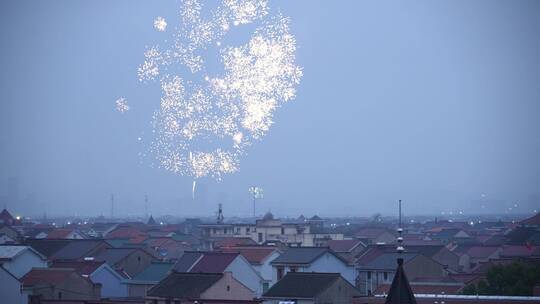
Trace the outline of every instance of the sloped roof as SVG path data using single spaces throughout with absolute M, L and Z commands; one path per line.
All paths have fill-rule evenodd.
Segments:
M 224 252 L 235 253 L 240 253 L 249 263 L 254 264 L 262 264 L 266 258 L 272 254 L 277 249 L 270 247 L 262 247 L 254 246 L 252 247 L 239 247 L 225 248 L 220 251 Z
M 158 261 L 160 262 L 153 262 L 140 273 L 133 277 L 133 281 L 157 282 L 161 281 L 174 267 L 174 263 L 170 262 L 164 262 Z
M 20 280 L 25 286 L 32 286 L 38 284 L 58 284 L 63 282 L 67 280 L 75 273 L 76 273 L 74 269 L 62 268 L 33 268 L 32 270 L 23 276 Z
M 68 240 L 68 243 L 51 256 L 51 259 L 56 260 L 73 260 L 82 258 L 86 256 L 90 252 L 105 243 L 101 240 Z
M 399 255 L 398 253 L 383 253 L 364 265 L 360 265 L 361 268 L 368 269 L 394 269 L 396 266 L 396 261 Z M 406 263 L 417 257 L 420 254 L 416 253 L 404 253 L 400 255 L 404 262 Z
M 500 252 L 500 256 L 503 257 L 527 257 L 536 254 L 536 253 L 535 249 L 538 247 L 532 246 L 522 246 L 508 245 L 502 247 L 502 251 Z
M 443 245 L 409 245 L 407 242 L 407 245 L 405 249 L 407 252 L 416 252 L 420 253 L 425 256 L 430 257 L 432 257 L 438 253 L 445 248 Z
M 404 261 L 401 257 L 397 259 L 398 263 L 397 269 L 384 304 L 416 304 L 416 300 L 413 292 L 410 285 L 403 268 Z
M 68 237 L 72 232 L 76 232 L 82 235 L 81 233 L 76 230 L 78 229 L 70 228 L 58 228 L 53 230 L 48 233 L 46 238 L 49 239 L 64 239 Z
M 536 214 L 528 218 L 521 221 L 520 224 L 525 225 L 540 225 L 540 213 L 536 213 Z
M 217 282 L 224 276 L 220 273 L 185 273 L 173 272 L 164 279 L 148 291 L 148 296 L 157 297 L 186 298 L 199 298 L 201 294 Z
M 385 228 L 380 228 L 375 227 L 371 228 L 364 228 L 357 231 L 355 235 L 358 237 L 369 238 L 375 238 L 383 234 L 384 233 L 388 233 L 393 234 L 389 230 Z
M 455 283 L 451 284 L 445 283 L 437 284 L 421 283 L 411 282 L 410 284 L 412 291 L 416 294 L 444 294 L 453 295 L 460 294 L 460 292 L 463 288 L 465 284 Z M 392 285 L 386 284 L 378 286 L 374 293 L 375 294 L 388 294 L 391 286 Z
M 214 247 L 218 248 L 229 247 L 233 247 L 243 245 L 254 245 L 257 243 L 248 237 L 223 237 L 225 238 L 220 238 L 215 240 L 214 243 Z
M 0 245 L 0 260 L 10 260 L 16 257 L 21 254 L 26 250 L 28 250 L 32 252 L 39 257 L 45 261 L 46 257 L 32 247 L 23 245 L 19 245 L 3 244 L 5 245 Z
M 478 258 L 487 258 L 495 253 L 499 248 L 500 247 L 490 246 L 474 246 L 468 249 L 466 253 L 466 254 L 471 257 Z
M 359 240 L 329 240 L 327 243 L 328 247 L 332 250 L 336 252 L 349 252 L 353 250 L 354 248 L 363 243 Z
M 280 280 L 270 288 L 267 292 L 263 294 L 263 297 L 272 298 L 313 298 L 328 288 L 340 277 L 340 273 L 329 273 L 289 272 Z
M 79 274 L 88 276 L 95 272 L 101 266 L 106 262 L 100 261 L 55 261 L 51 264 L 50 268 L 71 268 L 75 270 Z
M 202 256 L 202 252 L 187 251 L 179 258 L 174 267 L 174 270 L 178 272 L 188 272 L 191 268 L 198 260 Z
M 271 264 L 310 264 L 319 257 L 326 253 L 331 251 L 327 248 L 323 247 L 296 247 L 288 249 L 278 257 L 271 262 Z
M 233 261 L 240 254 L 236 253 L 210 252 L 205 252 L 202 257 L 192 268 L 190 272 L 216 273 L 222 273 Z
M 12 215 L 5 209 L 3 209 L 0 213 L 0 220 L 7 222 L 8 221 L 14 221 L 14 219 Z
M 95 260 L 100 261 L 104 261 L 108 263 L 110 265 L 114 265 L 133 253 L 139 249 L 131 248 L 107 248 L 107 249 L 100 252 L 96 257 L 95 255 Z
M 70 243 L 70 240 L 64 239 L 55 240 L 41 239 L 28 239 L 24 242 L 39 252 L 43 255 L 47 257 L 51 257 L 53 255 L 68 244 Z

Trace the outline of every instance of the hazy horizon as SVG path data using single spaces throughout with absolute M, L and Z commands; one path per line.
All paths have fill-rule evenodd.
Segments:
M 303 1 L 269 0 L 272 11 L 290 17 L 290 26 L 297 42 L 296 61 L 304 69 L 295 99 L 278 109 L 268 135 L 245 150 L 238 173 L 223 176 L 222 182 L 211 178 L 199 178 L 193 200 L 191 177 L 176 175 L 150 165 L 145 144 L 152 135 L 151 117 L 161 101 L 159 85 L 138 83 L 137 72 L 145 48 L 167 37 L 168 32 L 157 32 L 151 27 L 156 16 L 165 16 L 171 28 L 178 22 L 178 1 L 49 1 L 8 0 L 0 2 L 1 53 L 0 104 L 0 202 L 16 213 L 34 215 L 110 215 L 110 194 L 114 194 L 116 215 L 145 214 L 144 196 L 148 196 L 150 213 L 182 216 L 213 215 L 219 202 L 224 205 L 226 216 L 251 216 L 252 204 L 248 188 L 254 185 L 264 188 L 264 198 L 257 203 L 258 215 L 270 210 L 278 216 L 369 216 L 375 213 L 393 215 L 398 198 L 404 200 L 406 214 L 440 214 L 444 212 L 530 214 L 540 206 L 540 2 L 534 1 Z M 124 115 L 115 110 L 115 99 L 126 96 L 132 109 Z M 231 41 L 244 41 L 244 31 L 234 32 Z

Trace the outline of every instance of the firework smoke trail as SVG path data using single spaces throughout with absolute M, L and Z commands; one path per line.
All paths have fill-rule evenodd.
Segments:
M 172 43 L 165 47 L 158 45 L 149 47 L 144 54 L 145 60 L 137 69 L 140 82 L 159 81 L 162 93 L 159 109 L 155 111 L 152 122 L 154 138 L 150 146 L 150 151 L 159 167 L 180 175 L 191 176 L 193 180 L 192 193 L 194 197 L 197 179 L 208 176 L 220 180 L 223 175 L 238 171 L 241 157 L 252 143 L 263 138 L 273 123 L 274 111 L 285 103 L 295 98 L 296 88 L 302 76 L 302 70 L 295 62 L 296 41 L 289 28 L 289 19 L 279 14 L 271 16 L 267 0 L 222 0 L 219 6 L 205 15 L 202 2 L 195 0 L 183 0 L 181 5 L 179 26 L 174 29 Z M 235 27 L 257 22 L 258 26 L 245 45 L 233 46 L 224 46 L 223 40 Z M 209 75 L 206 70 L 206 58 L 202 54 L 210 48 L 218 48 L 223 69 L 222 75 Z M 157 17 L 154 21 L 154 28 L 162 33 L 168 24 L 163 17 Z M 188 71 L 189 78 L 174 72 L 180 67 Z M 216 147 L 203 149 L 201 141 Z

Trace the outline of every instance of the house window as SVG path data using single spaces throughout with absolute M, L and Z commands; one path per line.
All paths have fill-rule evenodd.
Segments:
M 250 228 L 248 226 L 246 229 L 247 234 L 248 233 L 250 232 Z
M 371 271 L 368 271 L 367 274 L 367 279 L 370 280 L 371 278 Z
M 297 272 L 298 268 L 294 266 L 290 267 L 290 272 Z
M 283 277 L 284 273 L 284 269 L 281 265 L 280 267 L 277 267 L 277 279 L 279 280 Z
M 227 234 L 227 228 L 224 228 L 224 234 Z
M 240 233 L 240 227 L 237 227 L 236 229 L 237 233 Z
M 58 298 L 59 300 L 62 299 L 62 292 L 58 292 Z
M 262 233 L 258 233 L 258 241 L 259 243 L 263 242 L 263 234 Z
M 269 284 L 268 282 L 264 282 L 263 285 L 263 293 L 265 293 L 269 288 Z
M 229 290 L 230 292 L 230 286 L 228 284 L 226 288 L 228 292 Z
M 284 227 L 281 227 L 281 233 L 282 235 L 285 234 L 285 230 Z
M 388 272 L 384 272 L 383 274 L 383 278 L 385 281 L 388 280 Z

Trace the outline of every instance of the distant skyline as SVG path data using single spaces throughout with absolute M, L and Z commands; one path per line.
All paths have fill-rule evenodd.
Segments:
M 148 194 L 151 213 L 183 216 L 214 215 L 218 203 L 223 203 L 226 217 L 252 215 L 250 186 L 261 186 L 265 197 L 256 204 L 259 215 L 269 210 L 279 216 L 318 215 L 327 216 L 369 216 L 375 213 L 394 214 L 397 200 L 402 198 L 407 214 L 438 214 L 442 212 L 531 213 L 540 207 L 540 3 L 536 1 L 355 1 L 269 0 L 270 8 L 291 18 L 291 30 L 297 41 L 297 60 L 304 73 L 295 100 L 278 109 L 267 137 L 247 148 L 238 173 L 224 176 L 222 181 L 206 178 L 198 180 L 194 200 L 192 196 L 192 179 L 153 167 L 144 155 L 146 148 L 139 138 L 152 138 L 150 120 L 161 99 L 158 85 L 140 85 L 136 71 L 146 47 L 162 39 L 167 32 L 157 32 L 152 26 L 157 15 L 166 18 L 169 28 L 178 22 L 178 2 L 137 0 L 53 1 L 6 0 L 0 2 L 0 65 L 0 202 L 16 212 L 34 215 L 110 214 L 110 195 L 115 194 L 115 210 L 122 215 L 145 213 L 144 197 Z M 122 114 L 115 110 L 115 101 L 124 95 L 130 103 L 130 112 Z M 240 42 L 246 34 L 240 29 L 231 39 Z

